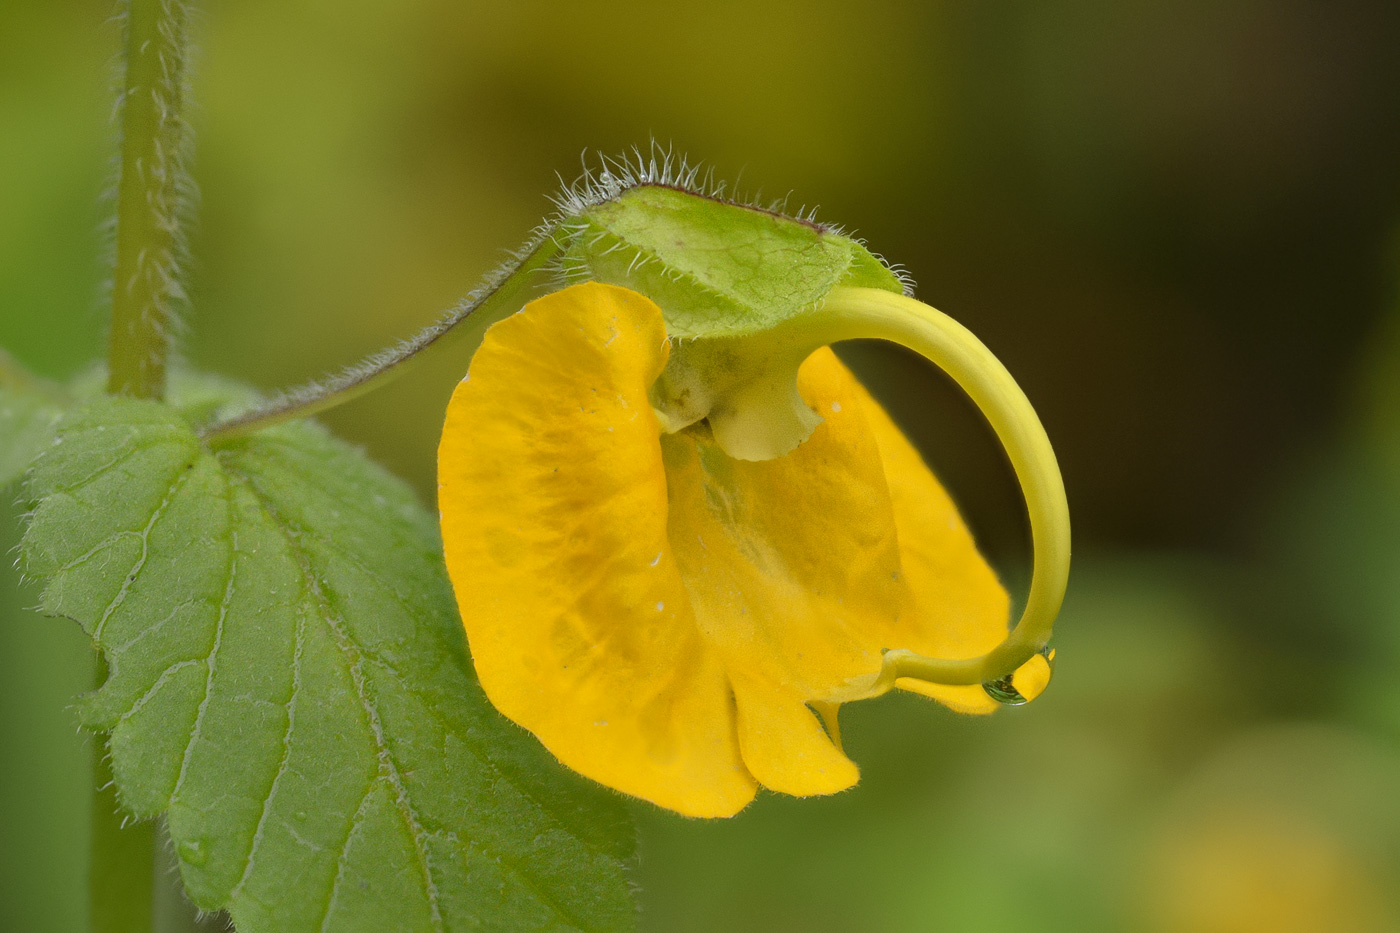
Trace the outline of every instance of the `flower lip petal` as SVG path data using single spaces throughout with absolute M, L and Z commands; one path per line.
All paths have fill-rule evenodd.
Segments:
M 481 684 L 499 710 L 534 733 L 564 764 L 600 782 L 684 813 L 700 816 L 729 815 L 744 807 L 757 789 L 740 757 L 729 686 L 720 658 L 701 640 L 666 534 L 666 487 L 656 422 L 646 396 L 666 357 L 664 326 L 657 306 L 627 289 L 588 283 L 547 296 L 491 328 L 450 404 L 439 456 L 440 501 L 445 555 Z

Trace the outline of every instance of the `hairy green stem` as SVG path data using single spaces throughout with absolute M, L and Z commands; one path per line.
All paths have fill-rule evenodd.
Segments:
M 163 396 L 174 303 L 184 298 L 179 278 L 183 241 L 180 227 L 188 183 L 184 164 L 188 137 L 182 113 L 184 90 L 186 7 L 184 0 L 128 0 L 125 23 L 125 72 L 121 94 L 121 142 L 116 221 L 116 257 L 112 289 L 112 322 L 108 356 L 110 393 L 155 399 Z
M 155 847 L 155 825 L 150 822 L 128 821 L 122 814 L 102 736 L 93 735 L 90 857 L 88 887 L 89 933 L 151 933 L 154 921 Z M 99 657 L 96 667 L 95 686 L 100 686 L 106 677 L 106 665 Z
M 184 167 L 187 136 L 183 115 L 186 14 L 185 0 L 129 0 L 125 10 L 125 70 L 121 92 L 121 140 L 116 219 L 116 259 L 113 274 L 108 392 L 135 397 L 158 398 L 164 395 L 173 303 L 184 297 L 178 277 L 182 243 L 180 223 L 187 182 Z M 102 739 L 94 739 L 88 876 L 90 933 L 150 933 L 154 920 L 155 827 L 150 823 L 125 822 Z M 106 677 L 106 666 L 99 656 L 95 681 L 99 687 Z
M 535 274 L 549 267 L 561 249 L 547 227 L 517 254 L 517 258 L 506 264 L 460 304 L 411 339 L 375 355 L 333 377 L 283 392 L 255 407 L 218 420 L 200 432 L 207 441 L 217 441 L 244 435 L 293 419 L 308 417 L 353 400 L 401 376 L 411 365 L 453 347 L 466 347 L 467 353 L 474 352 L 489 324 L 519 309 L 522 296 L 538 283 Z

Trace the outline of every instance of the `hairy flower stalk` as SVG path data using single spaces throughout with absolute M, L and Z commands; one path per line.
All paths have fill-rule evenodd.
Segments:
M 331 377 L 281 392 L 269 399 L 216 421 L 201 432 L 207 440 L 218 441 L 250 433 L 290 420 L 313 416 L 369 393 L 398 377 L 408 364 L 419 362 L 428 356 L 460 347 L 468 358 L 481 339 L 486 327 L 523 303 L 521 298 L 535 283 L 532 277 L 556 259 L 559 246 L 544 227 L 506 264 L 489 277 L 486 282 L 430 326 L 409 339 Z

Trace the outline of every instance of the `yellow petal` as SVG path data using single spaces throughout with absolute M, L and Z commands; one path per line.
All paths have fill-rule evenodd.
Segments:
M 446 559 L 482 686 L 499 711 L 535 734 L 564 764 L 597 781 L 688 815 L 721 816 L 739 811 L 756 791 L 740 757 L 731 692 L 720 657 L 701 637 L 667 537 L 667 494 L 656 420 L 646 394 L 666 360 L 664 325 L 655 304 L 625 289 L 589 283 L 547 296 L 491 328 L 451 401 L 439 455 L 439 497 Z
M 849 788 L 858 781 L 859 771 L 827 734 L 816 714 L 804 701 L 804 697 L 790 686 L 767 681 L 742 667 L 730 669 L 738 718 L 738 739 L 745 764 L 761 785 L 773 790 L 797 796 L 831 794 Z
M 663 438 L 669 489 L 671 543 L 704 636 L 722 653 L 735 690 L 743 759 L 764 786 L 798 795 L 830 793 L 854 784 L 859 772 L 829 739 L 807 701 L 820 701 L 851 677 L 879 669 L 882 648 L 901 646 L 913 605 L 901 577 L 895 521 L 878 448 L 855 393 L 855 379 L 824 349 L 803 364 L 798 383 L 804 398 L 824 419 L 807 441 L 785 457 L 758 462 L 734 460 L 698 431 Z
M 763 461 L 733 460 L 702 434 L 690 432 L 663 437 L 670 506 L 669 537 L 704 635 L 727 657 L 729 665 L 760 673 L 771 682 L 791 685 L 805 698 L 819 698 L 830 685 L 880 666 L 880 649 L 899 633 L 899 617 L 909 598 L 899 576 L 898 541 L 878 450 L 860 409 L 831 403 L 855 382 L 843 368 L 821 365 L 824 349 L 803 367 L 800 384 L 804 397 L 825 419 L 806 442 L 784 457 Z
M 1047 655 L 1036 654 L 1013 673 L 1012 685 L 1027 702 L 1034 700 L 1045 690 L 1051 680 L 1053 659 L 1055 653 L 1052 649 Z

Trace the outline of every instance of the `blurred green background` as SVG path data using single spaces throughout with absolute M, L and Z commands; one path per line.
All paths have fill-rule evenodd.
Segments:
M 1400 931 L 1400 242 L 1400 5 L 1379 0 L 1050 0 L 893 2 L 453 3 L 442 0 L 209 0 L 199 17 L 197 178 L 204 194 L 184 355 L 190 362 L 270 388 L 307 378 L 412 332 L 468 290 L 550 208 L 543 196 L 577 173 L 584 150 L 612 153 L 656 139 L 710 165 L 745 191 L 813 205 L 913 272 L 922 298 L 963 320 L 1001 356 L 1037 405 L 1061 458 L 1076 520 L 1077 567 L 1059 629 L 1056 683 L 1034 705 L 973 721 L 906 697 L 848 707 L 843 731 L 864 780 L 838 798 L 801 801 L 765 796 L 733 821 L 692 823 L 640 805 L 643 926 L 648 931 Z M 111 0 L 0 0 L 0 343 L 44 374 L 70 376 L 102 353 L 103 192 L 112 150 L 110 82 L 117 42 Z M 87 764 L 68 699 L 87 682 L 87 650 L 75 627 L 26 612 L 37 596 L 7 570 L 0 584 L 0 931 L 68 931 L 80 928 Z M 1017 492 L 992 438 L 944 379 L 898 351 L 861 345 L 848 353 L 943 475 L 1010 587 L 1024 587 L 1028 546 Z M 448 361 L 326 418 L 432 498 L 432 456 L 442 408 L 465 361 Z M 0 522 L 0 551 L 13 553 L 13 509 Z

